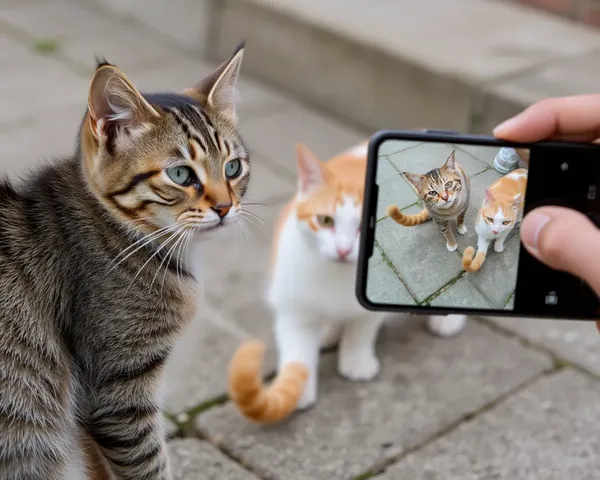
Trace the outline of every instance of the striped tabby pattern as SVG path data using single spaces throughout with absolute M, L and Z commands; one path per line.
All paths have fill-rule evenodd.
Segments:
M 0 480 L 171 479 L 161 419 L 160 385 L 163 366 L 181 329 L 196 314 L 195 278 L 186 264 L 186 246 L 201 231 L 232 223 L 242 213 L 241 200 L 247 188 L 250 172 L 248 152 L 238 132 L 232 92 L 236 82 L 243 53 L 243 45 L 207 79 L 180 94 L 141 94 L 116 66 L 100 62 L 90 86 L 88 108 L 80 128 L 78 146 L 74 155 L 32 172 L 19 183 L 4 181 L 0 184 L 0 450 Z
M 443 165 L 430 171 L 423 175 L 406 172 L 402 173 L 416 191 L 424 206 L 424 210 L 416 215 L 404 215 L 395 204 L 388 207 L 388 215 L 395 221 L 404 226 L 413 226 L 421 223 L 431 218 L 445 237 L 448 251 L 455 251 L 458 245 L 450 226 L 451 222 L 456 222 L 458 233 L 463 235 L 468 231 L 464 222 L 470 199 L 470 184 L 469 179 L 463 167 L 457 162 L 454 150 Z

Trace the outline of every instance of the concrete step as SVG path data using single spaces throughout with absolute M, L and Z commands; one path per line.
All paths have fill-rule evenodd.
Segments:
M 409 0 L 398 2 L 387 0 L 285 0 L 223 0 L 217 3 L 210 52 L 222 59 L 241 38 L 248 42 L 244 71 L 313 105 L 370 130 L 385 128 L 446 128 L 468 132 L 489 133 L 497 123 L 535 101 L 544 97 L 597 91 L 600 82 L 600 32 L 527 7 L 485 0 Z

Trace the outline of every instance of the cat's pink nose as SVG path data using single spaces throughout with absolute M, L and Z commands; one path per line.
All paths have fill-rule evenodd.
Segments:
M 337 247 L 337 253 L 340 259 L 343 260 L 350 254 L 351 250 L 351 248 L 345 248 L 345 249 Z
M 496 235 L 499 233 L 499 230 L 492 230 L 493 234 Z

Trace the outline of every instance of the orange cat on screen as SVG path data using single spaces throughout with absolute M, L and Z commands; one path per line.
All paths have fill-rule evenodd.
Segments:
M 504 242 L 510 233 L 518 223 L 522 216 L 528 172 L 526 169 L 517 169 L 498 179 L 487 188 L 484 200 L 477 217 L 475 229 L 478 236 L 477 254 L 472 246 L 464 250 L 462 262 L 464 269 L 469 272 L 478 271 L 484 263 L 490 243 L 494 240 L 494 250 L 501 253 L 504 249 Z

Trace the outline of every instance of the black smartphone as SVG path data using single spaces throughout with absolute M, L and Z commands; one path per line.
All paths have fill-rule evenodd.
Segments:
M 531 209 L 544 205 L 564 206 L 584 212 L 600 227 L 600 145 L 553 142 L 522 144 L 503 141 L 490 136 L 468 135 L 442 131 L 380 131 L 371 138 L 369 147 L 356 286 L 357 299 L 368 310 L 429 314 L 476 314 L 585 320 L 600 319 L 600 303 L 598 297 L 585 282 L 569 274 L 550 269 L 530 255 L 521 243 L 519 234 L 520 220 Z

